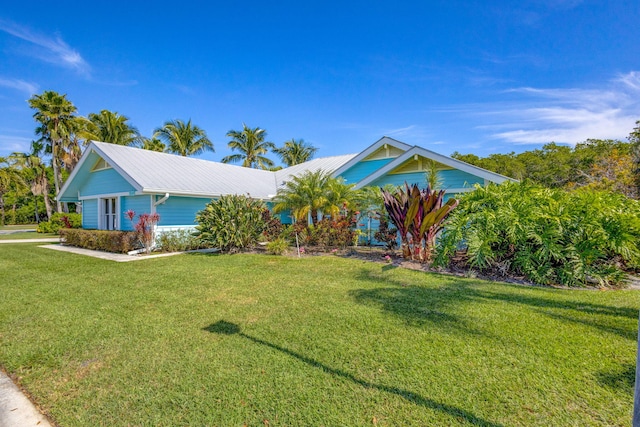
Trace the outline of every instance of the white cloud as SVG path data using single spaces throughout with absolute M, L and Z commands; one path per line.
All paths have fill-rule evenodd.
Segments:
M 429 136 L 427 131 L 423 126 L 413 124 L 405 127 L 387 130 L 382 131 L 381 134 L 391 137 L 399 137 L 413 139 L 421 139 Z
M 38 92 L 38 85 L 23 80 L 17 79 L 6 79 L 0 77 L 0 86 L 9 88 L 17 90 L 25 93 L 30 96 Z
M 485 106 L 486 111 L 477 115 L 484 117 L 485 123 L 477 128 L 492 131 L 489 137 L 516 144 L 535 144 L 553 142 L 575 144 L 590 138 L 603 139 L 625 139 L 633 128 L 636 120 L 640 119 L 640 99 L 637 93 L 640 88 L 640 72 L 633 71 L 608 82 L 602 89 L 560 88 L 542 89 L 529 87 L 512 89 L 506 93 L 522 95 L 522 99 L 506 104 L 502 103 L 491 108 L 491 104 Z
M 12 135 L 6 135 L 0 134 L 0 153 L 6 153 L 5 155 L 15 152 L 26 152 L 29 150 L 31 141 L 33 139 Z
M 1 30 L 15 37 L 33 44 L 37 48 L 24 51 L 22 52 L 47 62 L 72 69 L 85 76 L 89 76 L 91 68 L 78 52 L 72 48 L 58 35 L 53 36 L 53 37 L 37 33 L 27 28 L 5 20 L 0 20 L 0 30 Z

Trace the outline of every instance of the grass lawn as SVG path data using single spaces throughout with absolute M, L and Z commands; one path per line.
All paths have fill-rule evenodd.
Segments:
M 1 287 L 0 310 L 0 362 L 34 397 L 38 404 L 61 426 L 113 425 L 386 426 L 426 425 L 549 426 L 630 425 L 632 411 L 639 291 L 573 291 L 532 288 L 428 274 L 332 256 L 297 259 L 256 255 L 185 255 L 120 264 L 23 244 L 0 246 Z
M 13 232 L 9 234 L 0 234 L 0 240 L 28 239 L 37 239 L 48 238 L 59 237 L 59 235 L 55 233 L 38 233 L 31 231 L 24 231 L 26 232 L 16 231 L 18 232 Z

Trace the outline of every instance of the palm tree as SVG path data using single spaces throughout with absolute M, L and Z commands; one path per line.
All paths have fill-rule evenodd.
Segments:
M 52 207 L 49 198 L 49 183 L 47 175 L 47 168 L 41 156 L 45 146 L 41 142 L 31 141 L 31 151 L 28 153 L 15 152 L 10 157 L 14 165 L 21 169 L 24 173 L 31 192 L 34 197 L 36 223 L 39 222 L 38 207 L 38 196 L 43 196 L 47 217 L 50 221 L 52 214 Z
M 243 124 L 243 131 L 231 130 L 225 134 L 233 139 L 228 142 L 228 146 L 234 151 L 239 151 L 240 153 L 227 156 L 220 160 L 224 163 L 231 163 L 242 162 L 243 167 L 266 169 L 273 167 L 273 161 L 263 156 L 271 149 L 275 148 L 274 144 L 265 140 L 267 134 L 265 130 L 258 127 L 254 128 L 250 128 Z
M 141 138 L 137 128 L 128 123 L 129 118 L 116 112 L 112 112 L 108 110 L 102 110 L 99 114 L 91 113 L 88 116 L 87 128 L 83 135 L 86 140 L 93 140 L 126 146 L 130 146 L 139 142 Z
M 147 150 L 159 152 L 165 152 L 166 148 L 165 144 L 157 138 L 143 138 L 141 143 L 139 144 L 140 148 Z
M 46 151 L 52 153 L 52 162 L 54 173 L 54 182 L 56 194 L 58 194 L 62 183 L 61 164 L 61 160 L 65 145 L 68 140 L 71 133 L 71 123 L 77 110 L 75 106 L 65 96 L 53 91 L 46 91 L 39 95 L 34 95 L 28 101 L 31 108 L 37 111 L 32 115 L 39 124 L 35 132 L 41 136 L 40 140 L 47 143 Z M 56 200 L 56 211 L 60 212 L 62 209 L 61 201 Z
M 296 140 L 292 138 L 291 140 L 285 142 L 283 147 L 273 149 L 273 152 L 279 156 L 284 164 L 288 167 L 311 160 L 318 149 L 307 143 L 302 139 Z
M 208 138 L 205 131 L 197 126 L 192 124 L 190 119 L 186 123 L 181 120 L 166 121 L 162 128 L 156 128 L 152 138 L 157 138 L 167 146 L 167 151 L 173 153 L 183 156 L 189 156 L 199 154 L 205 151 L 214 151 L 213 143 Z
M 286 183 L 284 187 L 279 190 L 275 198 L 274 212 L 281 212 L 285 210 L 291 210 L 296 220 L 305 220 L 309 214 L 313 225 L 317 224 L 319 211 L 323 211 L 329 215 L 336 217 L 342 208 L 349 208 L 356 197 L 356 193 L 353 189 L 354 185 L 347 185 L 341 179 L 333 178 L 329 172 L 319 170 L 314 172 L 308 171 L 301 175 L 294 177 Z
M 5 225 L 5 206 L 4 195 L 13 190 L 22 190 L 26 185 L 20 173 L 10 164 L 6 158 L 0 156 L 0 225 Z
M 346 184 L 343 178 L 334 178 L 332 177 L 327 180 L 326 189 L 326 197 L 327 201 L 322 210 L 333 218 L 337 218 L 342 210 L 345 212 L 353 207 L 359 196 L 359 192 L 355 190 L 355 184 Z

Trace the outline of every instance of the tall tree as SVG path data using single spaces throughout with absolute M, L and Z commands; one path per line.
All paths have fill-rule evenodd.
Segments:
M 265 130 L 258 127 L 250 128 L 243 124 L 243 131 L 230 130 L 226 135 L 232 139 L 228 142 L 228 146 L 234 151 L 238 151 L 239 153 L 224 157 L 221 161 L 224 163 L 233 163 L 242 162 L 243 167 L 266 169 L 273 167 L 273 161 L 263 156 L 270 150 L 275 148 L 274 144 L 265 140 L 267 134 Z
M 168 121 L 160 128 L 156 128 L 152 137 L 158 139 L 166 145 L 168 152 L 174 153 L 183 156 L 188 156 L 200 154 L 205 151 L 214 151 L 213 143 L 209 140 L 205 131 L 192 123 L 190 118 L 186 123 L 181 120 L 176 120 Z
M 290 141 L 285 141 L 283 146 L 272 150 L 279 156 L 284 164 L 288 167 L 302 163 L 311 160 L 317 151 L 318 149 L 307 143 L 302 139 L 296 140 L 292 138 Z
M 636 127 L 633 129 L 628 138 L 629 142 L 632 144 L 633 150 L 634 173 L 635 177 L 635 182 L 638 194 L 640 195 L 640 119 L 636 123 Z
M 49 196 L 49 183 L 47 175 L 47 167 L 41 156 L 44 150 L 44 146 L 41 142 L 31 141 L 31 151 L 28 153 L 23 153 L 17 152 L 12 154 L 10 158 L 14 165 L 22 170 L 26 181 L 34 198 L 35 214 L 36 221 L 38 222 L 38 197 L 42 195 L 48 219 L 50 219 L 52 214 L 52 208 Z
M 54 172 L 54 182 L 56 194 L 58 194 L 62 184 L 61 161 L 65 151 L 64 147 L 68 145 L 69 137 L 73 131 L 73 124 L 74 114 L 77 110 L 75 106 L 65 96 L 53 91 L 46 91 L 39 95 L 33 95 L 28 101 L 31 108 L 37 111 L 32 115 L 39 124 L 35 132 L 41 136 L 40 141 L 47 143 L 47 151 L 52 154 L 52 164 Z M 58 200 L 56 202 L 56 212 L 62 211 L 62 203 Z
M 6 158 L 0 156 L 0 225 L 5 225 L 5 201 L 4 196 L 9 192 L 13 190 L 18 190 L 25 186 L 25 183 L 20 174 L 9 162 Z
M 160 152 L 165 152 L 166 148 L 165 144 L 157 138 L 144 138 L 143 136 L 142 141 L 139 145 L 139 147 L 146 150 Z
M 129 146 L 133 145 L 141 141 L 141 137 L 136 127 L 129 123 L 129 118 L 116 112 L 105 110 L 101 110 L 99 114 L 93 113 L 89 113 L 85 134 L 83 135 L 86 140 L 92 140 L 110 143 L 118 145 Z

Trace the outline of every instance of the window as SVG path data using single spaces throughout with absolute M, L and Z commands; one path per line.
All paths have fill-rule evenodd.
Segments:
M 104 159 L 100 158 L 96 163 L 91 170 L 92 172 L 106 169 L 110 169 L 111 167 Z
M 101 218 L 100 229 L 109 230 L 114 230 L 118 229 L 117 212 L 118 212 L 117 207 L 117 198 L 106 198 L 100 200 L 101 205 Z

